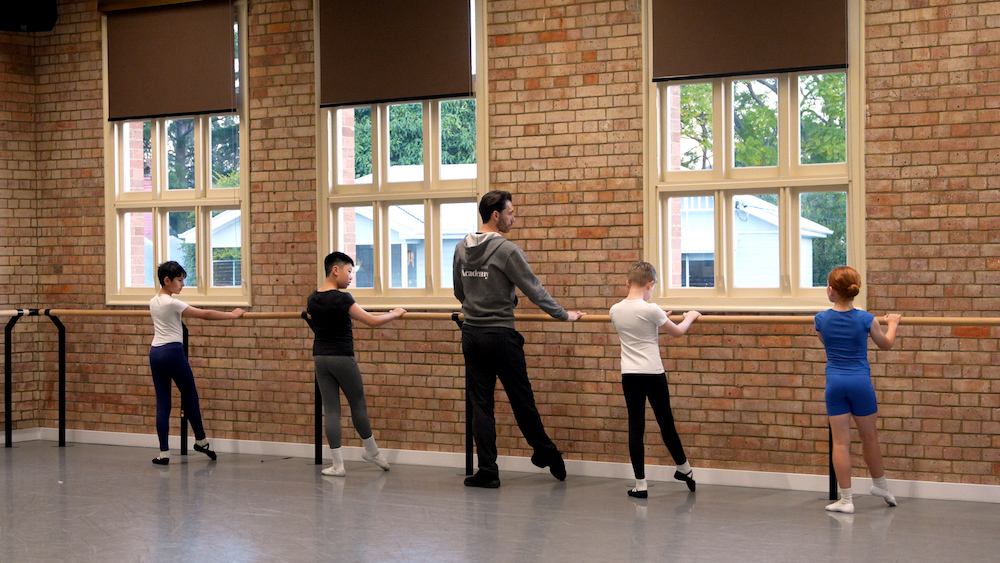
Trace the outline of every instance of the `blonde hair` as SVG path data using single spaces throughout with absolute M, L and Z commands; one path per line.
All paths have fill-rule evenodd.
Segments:
M 828 276 L 828 285 L 840 296 L 845 299 L 852 299 L 859 294 L 861 281 L 859 273 L 851 267 L 845 266 L 840 266 L 832 270 Z
M 630 267 L 628 275 L 628 280 L 629 284 L 638 286 L 657 281 L 657 273 L 655 267 L 647 262 L 642 261 L 633 263 Z

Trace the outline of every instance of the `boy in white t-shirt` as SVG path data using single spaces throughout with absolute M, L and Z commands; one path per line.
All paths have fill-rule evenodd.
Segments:
M 688 311 L 679 325 L 673 323 L 659 306 L 649 303 L 657 277 L 656 269 L 649 262 L 636 262 L 631 266 L 627 280 L 628 296 L 610 308 L 611 321 L 617 332 L 621 343 L 622 384 L 629 418 L 629 452 L 636 478 L 636 486 L 628 491 L 629 497 L 648 498 L 644 469 L 645 404 L 648 398 L 667 448 L 677 465 L 674 478 L 685 482 L 690 491 L 695 491 L 695 480 L 675 427 L 669 401 L 669 393 L 659 349 L 658 337 L 660 330 L 675 338 L 684 335 L 700 313 L 696 311 Z
M 150 300 L 150 311 L 154 327 L 154 334 L 149 354 L 149 359 L 156 400 L 156 428 L 160 453 L 151 463 L 158 465 L 169 465 L 168 435 L 172 398 L 172 383 L 177 386 L 181 396 L 181 403 L 196 438 L 194 449 L 207 455 L 213 461 L 217 459 L 217 453 L 210 448 L 201 416 L 199 401 L 193 373 L 183 348 L 183 316 L 209 320 L 239 319 L 245 312 L 239 307 L 229 313 L 192 307 L 173 297 L 184 288 L 187 273 L 177 261 L 167 261 L 158 267 L 157 274 L 162 289 Z

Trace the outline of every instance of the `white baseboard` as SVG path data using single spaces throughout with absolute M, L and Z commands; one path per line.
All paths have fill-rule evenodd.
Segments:
M 817 492 L 822 493 L 828 490 L 828 476 L 822 475 L 702 468 L 694 467 L 698 484 Z M 919 481 L 888 480 L 895 497 L 994 503 L 1000 503 L 1000 486 L 972 484 Z M 213 450 L 223 453 L 292 457 L 311 459 L 315 454 L 315 444 L 269 442 L 211 438 Z M 149 448 L 152 452 L 157 448 L 154 435 L 81 430 L 66 430 L 66 442 Z M 463 453 L 382 449 L 385 456 L 391 464 L 451 467 L 465 471 L 465 457 Z M 630 480 L 634 478 L 630 464 L 592 461 L 566 460 L 566 466 L 568 475 Z M 13 431 L 12 443 L 39 440 L 58 441 L 58 430 L 54 428 L 32 428 Z M 500 456 L 498 462 L 502 470 L 532 473 L 546 473 L 547 469 L 540 469 L 531 464 L 530 459 L 522 457 Z M 646 479 L 652 481 L 673 481 L 674 466 L 646 465 Z M 853 489 L 856 494 L 867 494 L 872 481 L 867 478 L 854 478 Z M 346 446 L 342 450 L 346 461 L 360 461 L 363 448 Z M 180 449 L 180 436 L 170 436 L 169 443 L 172 449 Z M 326 445 L 322 453 L 328 461 Z M 193 446 L 194 440 L 190 437 L 188 445 Z

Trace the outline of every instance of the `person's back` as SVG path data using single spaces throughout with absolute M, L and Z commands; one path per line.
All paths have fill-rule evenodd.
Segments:
M 618 334 L 621 344 L 621 370 L 623 374 L 653 374 L 662 372 L 663 368 L 659 350 L 659 327 L 666 322 L 667 316 L 660 307 L 641 299 L 624 299 L 610 308 L 611 321 Z
M 529 299 L 547 313 L 558 320 L 566 320 L 568 315 L 544 288 L 532 271 L 522 250 L 515 244 L 505 239 L 499 232 L 470 233 L 456 246 L 453 264 L 454 293 L 461 303 L 465 320 L 470 326 L 514 328 L 514 310 L 518 302 L 515 287 L 520 288 Z
M 842 311 L 829 309 L 815 315 L 815 327 L 820 334 L 827 356 L 826 373 L 857 373 L 870 374 L 870 369 L 867 354 L 867 345 L 871 324 L 874 318 L 873 314 L 857 309 Z

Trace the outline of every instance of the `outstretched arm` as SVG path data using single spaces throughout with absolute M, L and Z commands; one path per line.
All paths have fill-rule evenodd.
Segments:
M 669 318 L 672 311 L 668 311 L 666 314 L 668 318 L 665 323 L 659 327 L 660 332 L 664 332 L 672 337 L 678 337 L 685 334 L 696 319 L 702 315 L 697 311 L 689 311 L 683 314 L 684 318 L 680 324 L 673 323 Z
M 896 331 L 901 315 L 897 313 L 892 313 L 884 316 L 887 327 L 884 334 L 877 318 L 873 319 L 869 334 L 878 347 L 883 350 L 889 350 L 893 347 L 896 335 Z
M 405 309 L 397 308 L 383 315 L 372 315 L 355 302 L 350 308 L 348 312 L 352 318 L 361 322 L 370 327 L 377 327 L 399 318 L 405 314 Z
M 242 317 L 245 311 L 239 307 L 230 312 L 226 312 L 214 310 L 202 309 L 190 306 L 187 306 L 182 313 L 182 316 L 192 317 L 207 320 L 219 320 L 236 319 Z

